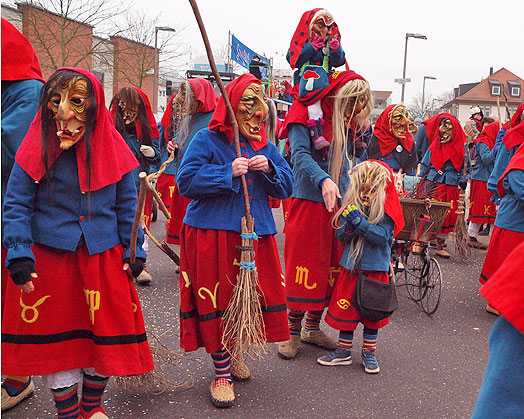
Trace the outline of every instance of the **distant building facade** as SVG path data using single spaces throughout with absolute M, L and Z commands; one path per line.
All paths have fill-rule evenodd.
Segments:
M 373 124 L 375 123 L 379 115 L 390 105 L 392 100 L 391 97 L 392 91 L 384 91 L 372 90 L 371 92 L 374 100 L 374 108 L 371 113 L 370 117 Z

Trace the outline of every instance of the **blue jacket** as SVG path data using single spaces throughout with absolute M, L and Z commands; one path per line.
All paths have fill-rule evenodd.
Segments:
M 354 232 L 351 228 L 346 228 L 348 222 L 345 217 L 341 216 L 339 220 L 339 227 L 336 231 L 336 238 L 345 244 L 342 257 L 340 264 L 348 270 L 354 270 L 354 261 L 350 256 L 351 249 L 350 244 L 351 239 L 358 235 L 364 236 L 364 239 L 360 262 L 362 270 L 377 271 L 385 272 L 389 271 L 391 256 L 391 249 L 393 240 L 394 224 L 393 220 L 386 213 L 383 218 L 375 225 L 369 223 L 364 218 Z
M 427 173 L 427 180 L 434 181 L 437 183 L 449 185 L 453 186 L 457 186 L 462 180 L 464 169 L 462 164 L 459 172 L 457 171 L 450 160 L 446 161 L 440 171 L 436 170 L 431 163 L 431 151 L 428 149 L 421 163 L 421 177 L 424 177 Z M 467 160 L 466 181 L 468 181 L 471 170 L 469 155 L 469 153 L 466 153 L 468 161 Z
M 494 194 L 494 197 L 491 198 L 491 201 L 498 205 L 500 202 L 500 198 L 498 194 L 497 185 L 500 178 L 506 169 L 511 159 L 515 153 L 519 146 L 514 146 L 512 149 L 508 150 L 505 144 L 502 142 L 498 151 L 496 157 L 493 169 L 488 179 L 488 185 L 487 183 L 488 190 Z
M 185 154 L 176 179 L 179 190 L 182 195 L 193 200 L 188 206 L 184 220 L 184 224 L 202 229 L 241 231 L 241 219 L 245 213 L 240 177 L 232 178 L 232 163 L 236 156 L 234 147 L 225 135 L 205 128 L 196 134 Z M 240 136 L 240 141 L 242 156 L 249 158 L 261 154 L 267 157 L 274 171 L 273 176 L 269 177 L 261 171 L 249 171 L 246 175 L 252 215 L 255 221 L 255 232 L 259 235 L 276 234 L 277 230 L 269 204 L 268 196 L 280 199 L 286 199 L 291 195 L 293 180 L 291 169 L 273 144 L 268 142 L 267 146 L 255 153 L 247 140 Z
M 2 81 L 1 107 L 1 161 L 2 159 L 1 185 L 2 203 L 6 191 L 8 179 L 15 160 L 15 155 L 31 124 L 38 110 L 40 102 L 40 94 L 43 84 L 41 81 L 34 79 L 9 82 L 7 81 Z
M 125 249 L 124 258 L 129 257 L 129 247 L 136 204 L 137 193 L 131 172 L 123 176 L 119 182 L 90 193 L 81 193 L 80 189 L 75 146 L 62 152 L 52 167 L 54 174 L 50 192 L 48 182 L 45 176 L 40 182 L 36 182 L 15 162 L 9 181 L 4 203 L 4 230 L 3 243 L 8 251 L 6 266 L 15 258 L 28 257 L 35 260 L 30 247 L 35 243 L 66 251 L 75 251 L 82 234 L 90 255 L 101 253 L 121 243 Z M 146 255 L 141 246 L 143 242 L 143 233 L 140 228 L 138 236 L 136 256 L 146 259 Z
M 209 112 L 193 114 L 190 123 L 187 138 L 183 139 L 175 138 L 175 142 L 178 144 L 178 148 L 175 152 L 175 157 L 172 163 L 170 163 L 163 173 L 167 174 L 176 175 L 186 151 L 197 132 L 208 127 L 209 123 L 214 112 Z M 165 162 L 169 157 L 169 153 L 167 152 L 166 145 L 167 140 L 165 137 L 165 131 L 162 125 L 159 122 L 159 127 L 161 143 L 161 163 Z M 172 138 L 168 139 L 172 141 Z
M 139 173 L 144 170 L 148 173 L 152 173 L 151 167 L 155 168 L 161 162 L 160 142 L 160 138 L 151 138 L 151 146 L 155 152 L 155 156 L 151 158 L 144 156 L 140 151 L 141 141 L 137 138 L 135 129 L 131 132 L 126 132 L 123 137 L 129 147 L 140 164 L 140 165 L 132 171 L 135 182 L 135 185 L 138 190 L 140 183 Z
M 492 150 L 489 149 L 489 146 L 481 142 L 478 142 L 475 147 L 475 163 L 472 168 L 471 179 L 476 180 L 487 182 L 489 177 L 492 170 L 495 159 L 495 155 Z
M 507 130 L 505 128 L 501 128 L 497 135 L 495 145 L 493 151 L 495 158 L 497 154 L 501 144 L 502 144 L 502 140 Z
M 418 154 L 420 156 L 425 156 L 426 153 L 429 147 L 429 140 L 427 136 L 426 127 L 424 124 L 420 124 L 414 140 L 417 148 Z
M 505 193 L 500 200 L 500 206 L 495 221 L 496 226 L 503 229 L 520 232 L 524 232 L 524 170 L 513 169 L 515 170 L 510 170 L 503 180 L 503 185 L 505 189 Z

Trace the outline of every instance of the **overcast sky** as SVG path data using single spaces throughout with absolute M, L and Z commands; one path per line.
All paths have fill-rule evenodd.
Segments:
M 437 97 L 462 83 L 477 82 L 488 76 L 490 66 L 497 70 L 503 67 L 524 79 L 524 33 L 523 22 L 524 2 L 520 0 L 476 1 L 449 0 L 423 1 L 402 0 L 398 1 L 374 0 L 362 1 L 346 0 L 302 1 L 292 0 L 196 0 L 213 49 L 218 49 L 227 44 L 229 30 L 252 50 L 273 58 L 276 68 L 289 68 L 285 56 L 293 33 L 304 11 L 319 7 L 329 9 L 340 28 L 342 42 L 350 67 L 368 80 L 373 90 L 393 90 L 393 103 L 399 102 L 401 89 L 393 80 L 402 76 L 406 32 L 426 34 L 427 40 L 409 38 L 406 76 L 413 81 L 406 86 L 406 103 L 422 92 L 423 75 L 434 76 L 438 80 L 426 80 L 426 93 Z M 203 42 L 188 0 L 163 1 L 157 2 L 137 0 L 144 3 L 151 14 L 162 13 L 159 24 L 175 26 L 186 23 L 187 27 L 180 35 L 191 48 L 194 57 L 205 54 Z

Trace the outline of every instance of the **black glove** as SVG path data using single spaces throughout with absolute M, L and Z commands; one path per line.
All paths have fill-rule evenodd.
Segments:
M 459 182 L 459 186 L 461 190 L 465 191 L 467 186 L 467 182 Z
M 32 280 L 31 275 L 32 272 L 35 272 L 35 262 L 30 258 L 25 257 L 21 258 L 17 258 L 12 260 L 9 266 L 10 275 L 16 285 L 23 285 L 28 282 Z
M 132 265 L 129 258 L 125 258 L 123 261 L 124 263 L 128 263 L 130 267 L 132 274 L 134 278 L 137 278 L 143 270 L 144 268 L 145 263 L 145 259 L 136 257 L 134 265 L 133 263 Z

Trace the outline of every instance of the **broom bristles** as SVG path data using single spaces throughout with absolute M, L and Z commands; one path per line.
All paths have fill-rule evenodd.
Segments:
M 464 261 L 468 261 L 470 254 L 470 249 L 468 245 L 469 239 L 465 219 L 465 194 L 462 190 L 459 195 L 459 199 L 457 213 L 457 219 L 455 227 L 455 251 L 457 256 L 459 260 Z

